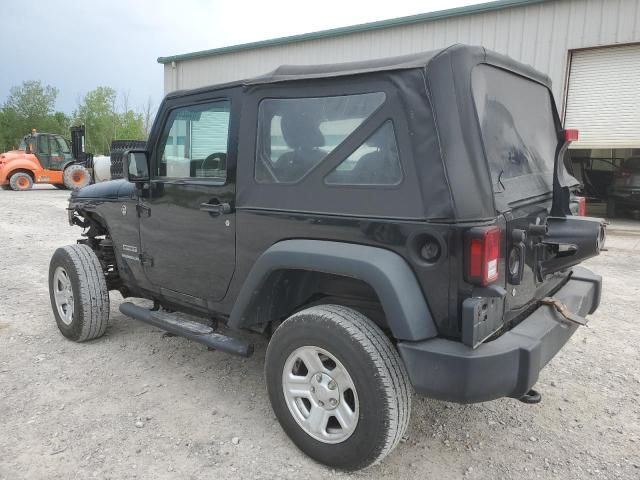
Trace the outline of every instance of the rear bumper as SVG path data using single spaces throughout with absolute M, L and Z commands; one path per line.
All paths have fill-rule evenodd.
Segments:
M 578 326 L 568 326 L 555 320 L 559 314 L 549 306 L 541 306 L 515 327 L 495 340 L 473 349 L 459 342 L 437 338 L 418 342 L 399 342 L 398 347 L 416 392 L 434 398 L 463 403 L 481 402 L 503 397 L 521 398 L 536 382 L 540 371 L 563 346 L 576 330 Z M 602 278 L 583 267 L 574 267 L 572 278 L 553 296 L 562 302 L 572 311 L 581 315 L 593 313 L 599 306 Z

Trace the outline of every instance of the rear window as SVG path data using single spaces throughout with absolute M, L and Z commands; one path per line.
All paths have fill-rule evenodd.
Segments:
M 494 192 L 504 194 L 506 201 L 510 202 L 550 192 L 553 188 L 553 175 L 554 159 L 558 141 L 551 94 L 545 86 L 504 70 L 486 65 L 479 65 L 473 69 L 472 80 L 473 95 L 478 116 L 486 156 L 491 174 Z

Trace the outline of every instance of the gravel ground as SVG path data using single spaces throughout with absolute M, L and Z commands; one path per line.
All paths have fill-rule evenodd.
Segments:
M 263 364 L 266 342 L 255 336 L 256 354 L 247 360 L 212 351 L 181 338 L 163 336 L 160 330 L 125 318 L 118 312 L 119 295 L 112 294 L 111 326 L 103 338 L 82 345 L 69 342 L 58 333 L 50 307 L 47 288 L 48 261 L 56 247 L 74 242 L 80 231 L 67 225 L 65 208 L 68 193 L 43 187 L 23 193 L 0 191 L 0 393 L 0 479 L 107 478 L 117 479 L 284 478 L 373 478 L 496 479 L 501 478 L 640 479 L 640 370 L 638 310 L 640 303 L 640 226 L 629 221 L 613 223 L 608 242 L 609 250 L 587 264 L 605 277 L 603 300 L 588 329 L 582 328 L 542 373 L 538 385 L 544 401 L 532 407 L 510 399 L 466 406 L 414 397 L 412 418 L 406 439 L 382 464 L 352 475 L 327 469 L 301 454 L 281 430 L 271 410 L 263 381 Z

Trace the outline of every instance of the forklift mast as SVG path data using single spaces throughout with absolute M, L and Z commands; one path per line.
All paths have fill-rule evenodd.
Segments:
M 71 142 L 72 154 L 75 160 L 88 168 L 93 168 L 93 154 L 85 152 L 85 126 L 74 126 L 70 128 L 71 136 Z
M 71 133 L 71 137 L 72 151 L 73 157 L 78 161 L 84 162 L 86 160 L 85 151 L 85 126 L 75 126 L 70 129 Z

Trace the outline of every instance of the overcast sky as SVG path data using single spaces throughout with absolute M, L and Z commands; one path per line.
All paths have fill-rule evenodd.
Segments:
M 445 9 L 482 2 L 478 0 L 396 0 L 388 2 L 333 0 L 310 2 L 302 0 L 264 0 L 259 2 L 206 0 L 0 0 L 0 106 L 5 100 L 11 86 L 18 85 L 24 80 L 40 80 L 59 89 L 57 109 L 70 114 L 75 109 L 79 98 L 97 86 L 111 86 L 121 94 L 128 93 L 131 108 L 140 109 L 150 95 L 156 108 L 163 97 L 162 66 L 156 62 L 158 57 L 214 48 Z

